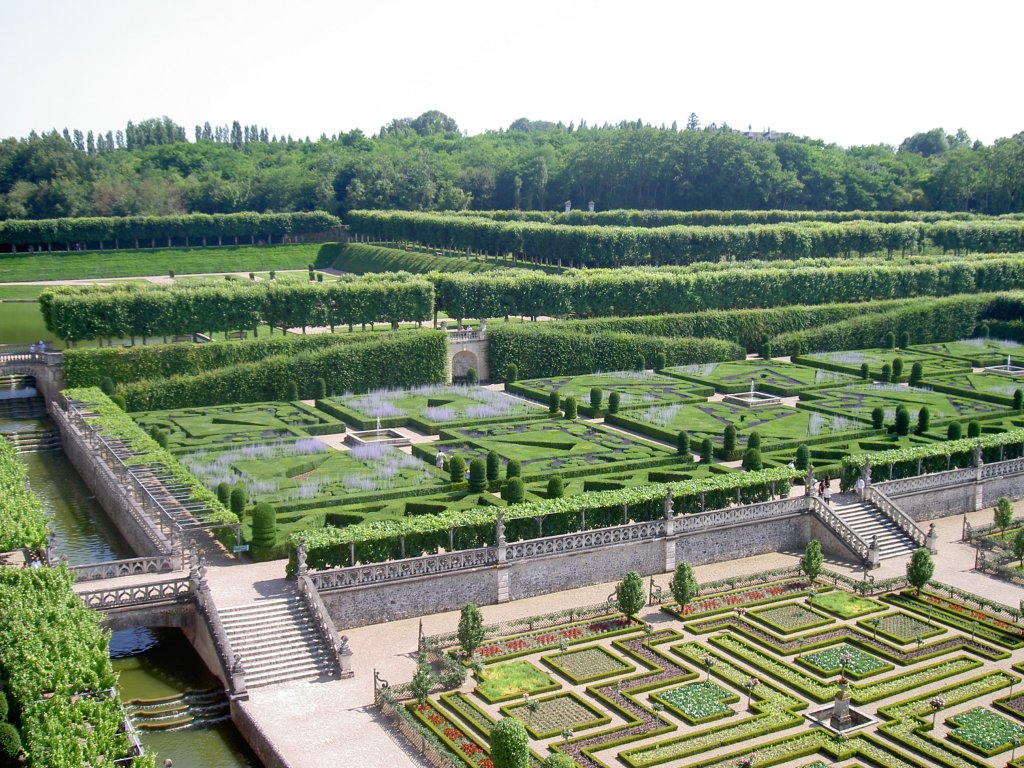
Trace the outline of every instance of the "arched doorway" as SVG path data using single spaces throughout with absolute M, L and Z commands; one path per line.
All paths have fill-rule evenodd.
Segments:
M 458 352 L 452 357 L 452 381 L 464 381 L 467 376 L 467 371 L 471 368 L 477 369 L 479 373 L 479 365 L 476 353 L 466 350 Z

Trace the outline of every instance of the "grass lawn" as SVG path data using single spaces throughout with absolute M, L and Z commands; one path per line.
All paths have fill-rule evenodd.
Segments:
M 890 425 L 894 421 L 896 408 L 901 404 L 909 410 L 913 426 L 921 407 L 928 407 L 932 423 L 954 419 L 966 418 L 1007 411 L 1006 406 L 974 400 L 924 389 L 892 384 L 860 384 L 805 393 L 801 398 L 815 406 L 840 414 L 870 421 L 872 409 L 881 406 L 885 411 L 885 422 Z
M 852 375 L 801 366 L 779 361 L 767 361 L 759 359 L 752 359 L 694 365 L 678 366 L 665 369 L 666 374 L 703 384 L 723 393 L 737 393 L 749 391 L 752 381 L 757 390 L 780 396 L 792 396 L 809 388 L 855 382 L 856 378 Z
M 606 409 L 610 392 L 620 393 L 620 408 L 625 409 L 675 402 L 694 402 L 704 400 L 713 394 L 713 388 L 645 371 L 623 371 L 583 375 L 528 379 L 506 385 L 507 390 L 547 405 L 550 391 L 557 390 L 563 399 L 572 396 L 576 398 L 580 410 L 589 416 L 599 415 L 590 406 L 590 394 L 592 387 L 602 390 L 601 408 Z
M 50 332 L 46 328 L 37 302 L 20 302 L 2 301 L 0 305 L 0 343 L 7 344 L 29 343 L 41 340 L 53 342 L 56 347 L 60 348 L 64 345 Z
M 801 356 L 798 362 L 813 366 L 818 362 L 828 366 L 837 366 L 844 372 L 859 376 L 860 366 L 867 362 L 871 376 L 880 377 L 883 365 L 892 363 L 895 358 L 901 358 L 904 364 L 902 376 L 902 381 L 907 379 L 915 362 L 921 362 L 925 376 L 962 371 L 972 366 L 967 361 L 935 355 L 909 349 L 898 349 L 875 348 L 867 349 L 810 354 Z
M 527 661 L 512 661 L 485 667 L 479 674 L 480 681 L 475 691 L 486 700 L 492 703 L 508 700 L 520 696 L 524 693 L 538 693 L 556 689 L 560 687 L 551 677 Z
M 965 373 L 931 377 L 922 383 L 926 386 L 949 387 L 958 390 L 969 396 L 970 393 L 979 393 L 1006 398 L 1006 404 L 1011 406 L 1014 392 L 1019 389 L 1024 390 L 1024 377 L 1015 378 L 997 373 Z
M 123 277 L 166 274 L 172 270 L 177 273 L 242 272 L 275 269 L 305 269 L 308 264 L 327 266 L 333 262 L 339 251 L 339 244 L 297 244 L 268 246 L 231 246 L 200 248 L 181 248 L 51 253 L 21 253 L 0 256 L 0 281 L 11 282 L 52 279 L 56 276 L 65 279 Z
M 513 458 L 521 462 L 523 476 L 562 474 L 595 474 L 614 470 L 614 465 L 622 462 L 669 463 L 674 456 L 674 451 L 599 425 L 562 419 L 543 419 L 534 421 L 495 424 L 442 430 L 440 442 L 413 446 L 414 453 L 433 463 L 438 452 L 443 451 L 447 456 L 460 455 L 467 459 L 483 458 L 493 449 L 501 458 L 503 467 Z
M 436 250 L 410 246 L 406 249 L 399 245 L 384 246 L 375 244 L 348 243 L 343 245 L 331 266 L 340 271 L 357 274 L 402 271 L 417 273 L 425 273 L 433 271 L 452 272 L 479 272 L 516 267 L 551 272 L 560 272 L 559 268 L 519 263 L 496 261 L 489 257 L 447 255 L 454 252 L 446 251 L 446 255 L 438 255 Z
M 875 601 L 866 598 L 862 598 L 840 590 L 834 590 L 829 592 L 813 595 L 809 600 L 812 605 L 824 609 L 845 619 L 853 618 L 873 612 L 884 610 L 885 606 Z
M 1024 345 L 1015 341 L 977 338 L 952 342 L 917 345 L 912 345 L 909 349 L 932 354 L 956 358 L 965 361 L 977 367 L 1005 364 L 1007 356 L 1024 358 Z

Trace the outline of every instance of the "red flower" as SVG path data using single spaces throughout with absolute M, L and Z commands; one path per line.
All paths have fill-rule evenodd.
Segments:
M 456 729 L 452 728 L 446 728 L 443 732 L 446 737 L 452 741 L 456 741 L 463 738 L 463 734 Z
M 440 715 L 435 712 L 428 715 L 428 718 L 433 725 L 438 726 L 444 722 L 444 718 Z

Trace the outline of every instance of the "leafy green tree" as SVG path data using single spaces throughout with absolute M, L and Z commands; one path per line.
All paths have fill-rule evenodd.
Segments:
M 756 430 L 752 430 L 747 437 L 747 449 L 760 449 L 761 445 L 761 438 L 760 433 Z
M 462 607 L 457 629 L 457 636 L 461 647 L 467 656 L 472 657 L 484 639 L 485 633 L 482 613 L 475 603 L 469 602 Z
M 497 452 L 492 450 L 488 452 L 486 459 L 486 477 L 488 482 L 496 482 L 500 479 L 501 463 L 501 459 Z
M 760 450 L 756 448 L 749 448 L 744 453 L 742 457 L 742 469 L 749 471 L 760 471 L 763 467 L 763 462 Z
M 1015 389 L 1013 395 L 1013 400 L 1012 402 L 1014 410 L 1020 411 L 1020 410 L 1024 409 L 1024 390 L 1019 389 Z
M 521 476 L 521 462 L 517 459 L 510 459 L 506 465 L 506 479 L 508 479 Z
M 1001 535 L 1005 535 L 1005 530 L 1012 524 L 1013 512 L 1013 505 L 1011 500 L 1007 497 L 1003 496 L 998 499 L 994 509 L 994 521 L 996 526 L 1000 529 Z
M 773 350 L 771 342 L 765 342 L 762 346 L 760 352 L 761 357 L 765 360 L 771 360 L 773 354 Z
M 692 564 L 684 561 L 677 564 L 670 585 L 670 589 L 674 599 L 681 606 L 686 606 L 699 592 Z
M 981 423 L 975 420 L 972 420 L 968 422 L 967 438 L 976 438 L 981 436 Z
M 862 379 L 866 380 L 870 378 L 870 368 L 868 362 L 863 362 L 860 366 L 860 375 Z
M 510 363 L 506 366 L 505 373 L 505 383 L 514 383 L 518 378 L 519 373 L 518 370 L 518 366 L 514 363 Z
M 737 439 L 737 432 L 736 427 L 732 424 L 727 424 L 723 431 L 723 457 L 727 460 L 731 460 L 736 451 Z
M 885 336 L 884 344 L 887 349 L 892 350 L 896 349 L 896 336 L 893 331 L 889 331 Z
M 881 378 L 883 383 L 888 383 L 893 381 L 892 372 L 892 366 L 888 363 L 884 363 L 881 368 Z
M 602 407 L 603 394 L 601 388 L 593 387 L 590 391 L 590 406 L 593 410 L 596 416 Z
M 607 413 L 612 414 L 619 412 L 620 397 L 619 393 L 614 391 L 609 394 L 608 400 Z
M 823 566 L 824 560 L 820 542 L 816 539 L 811 539 L 806 546 L 805 551 L 801 560 L 801 570 L 807 576 L 808 580 L 813 582 L 819 575 Z
M 910 335 L 909 331 L 901 331 L 899 346 L 903 349 L 907 349 L 910 345 Z
M 646 369 L 646 361 L 643 355 L 636 355 L 634 362 L 634 369 L 638 371 L 642 371 Z
M 228 482 L 220 482 L 216 488 L 216 494 L 218 499 L 223 506 L 229 507 L 232 488 Z
M 921 362 L 917 361 L 912 364 L 908 382 L 910 386 L 914 387 L 919 385 L 923 377 L 923 366 Z
M 501 493 L 502 498 L 509 504 L 522 503 L 525 498 L 525 486 L 521 477 L 516 476 L 507 479 Z
M 460 483 L 465 481 L 465 476 L 466 468 L 465 459 L 460 456 L 456 455 L 448 458 L 450 482 L 455 483 Z
M 900 357 L 894 357 L 892 364 L 892 382 L 894 383 L 898 382 L 902 375 L 904 367 L 904 360 Z
M 907 580 L 915 589 L 918 594 L 923 587 L 929 582 L 933 575 L 934 571 L 934 563 L 931 554 L 927 548 L 921 547 L 914 551 L 911 558 L 906 567 Z
M 810 448 L 805 444 L 801 443 L 797 448 L 794 463 L 794 468 L 802 470 L 806 470 L 810 461 Z
M 882 406 L 876 406 L 871 410 L 872 429 L 881 429 L 884 425 L 885 411 Z
M 690 454 L 690 439 L 689 434 L 685 431 L 680 431 L 677 435 L 677 454 L 688 457 Z
M 425 657 L 421 655 L 417 665 L 416 670 L 410 684 L 410 689 L 418 704 L 425 705 L 429 696 L 430 692 L 437 680 L 437 679 Z
M 319 377 L 314 380 L 314 386 L 313 391 L 315 400 L 324 400 L 327 396 L 327 388 L 326 381 L 323 377 Z
M 552 414 L 558 414 L 561 410 L 561 398 L 559 392 L 553 389 L 549 394 L 549 412 Z
M 659 351 L 655 354 L 654 363 L 654 372 L 661 372 L 667 365 L 667 357 L 664 351 Z
M 1020 528 L 1017 532 L 1013 540 L 1013 548 L 1014 554 L 1017 558 L 1021 567 L 1024 567 L 1024 528 Z
M 504 717 L 493 726 L 490 733 L 491 759 L 494 768 L 528 768 L 530 760 L 528 745 L 528 735 L 524 726 L 519 719 L 511 717 Z
M 947 440 L 958 440 L 962 438 L 962 425 L 958 422 L 951 422 L 947 427 Z
M 230 511 L 241 517 L 243 514 L 248 501 L 246 489 L 242 484 L 236 484 L 230 491 L 229 499 Z
M 701 463 L 709 464 L 713 462 L 714 454 L 714 446 L 711 437 L 707 437 L 702 440 L 700 453 L 701 455 Z
M 478 377 L 477 370 L 471 367 L 467 369 L 466 374 L 467 386 L 473 386 L 477 385 L 478 381 Z
M 487 468 L 485 460 L 480 458 L 475 458 L 470 461 L 469 490 L 473 493 L 478 493 L 487 489 Z
M 546 488 L 548 498 L 561 498 L 564 494 L 564 483 L 562 477 L 556 474 L 551 476 L 548 480 L 547 489 Z
M 633 618 L 644 607 L 646 600 L 643 580 L 638 572 L 629 571 L 616 588 L 616 599 L 619 610 L 628 617 Z

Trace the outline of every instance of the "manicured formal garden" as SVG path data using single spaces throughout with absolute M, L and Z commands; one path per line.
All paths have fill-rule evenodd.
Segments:
M 1018 341 L 991 339 L 980 337 L 956 341 L 914 345 L 908 348 L 911 350 L 955 358 L 966 361 L 975 367 L 981 367 L 1006 364 L 1008 356 L 1024 358 L 1024 347 Z
M 931 422 L 944 422 L 952 420 L 965 420 L 1006 411 L 1006 406 L 934 391 L 919 387 L 911 387 L 895 384 L 856 384 L 803 394 L 802 398 L 814 407 L 831 412 L 848 414 L 853 418 L 870 421 L 872 411 L 877 407 L 882 408 L 886 425 L 894 424 L 896 409 L 902 406 L 908 410 L 913 425 L 916 425 L 920 408 L 928 407 Z
M 677 366 L 665 369 L 664 373 L 713 387 L 716 391 L 724 393 L 739 393 L 749 391 L 752 382 L 756 390 L 780 396 L 794 396 L 808 389 L 854 382 L 856 377 L 849 374 L 796 365 L 776 360 L 749 359 L 699 365 Z
M 891 378 L 894 364 L 897 359 L 902 360 L 902 372 L 898 378 L 902 381 L 907 381 L 915 363 L 920 362 L 925 376 L 930 376 L 961 371 L 971 368 L 971 364 L 968 360 L 944 357 L 910 349 L 872 348 L 848 350 L 801 355 L 795 358 L 794 362 L 829 370 L 860 376 L 863 365 L 867 363 L 870 377 L 876 379 L 883 379 L 883 367 L 887 368 L 890 374 L 887 378 Z
M 713 387 L 679 380 L 672 377 L 649 371 L 621 371 L 585 375 L 538 378 L 506 383 L 506 390 L 542 403 L 548 403 L 551 391 L 557 391 L 562 399 L 574 397 L 583 413 L 589 416 L 599 416 L 609 412 L 610 408 L 609 398 L 612 393 L 617 393 L 619 399 L 617 408 L 622 409 L 651 406 L 667 403 L 694 402 L 704 400 L 715 392 Z M 592 392 L 595 388 L 600 394 L 596 406 L 591 400 Z
M 817 585 L 813 591 L 800 576 L 765 575 L 713 584 L 684 607 L 667 603 L 653 624 L 624 624 L 616 633 L 584 633 L 551 652 L 564 630 L 558 625 L 527 636 L 547 635 L 548 645 L 489 635 L 474 657 L 482 669 L 458 690 L 398 708 L 457 764 L 481 766 L 490 755 L 490 732 L 503 717 L 520 720 L 528 735 L 529 761 L 534 767 L 548 754 L 563 753 L 584 768 L 683 766 L 701 768 L 790 764 L 807 768 L 828 764 L 960 768 L 1010 764 L 1010 750 L 1024 738 L 1024 696 L 1006 696 L 1021 677 L 990 665 L 995 660 L 1024 669 L 1024 648 L 1011 647 L 1005 616 L 1014 609 L 952 611 L 950 604 L 967 604 L 969 597 L 948 598 L 949 588 L 934 583 L 909 603 L 910 592 L 880 593 L 872 599 Z M 873 720 L 838 737 L 804 718 L 805 713 L 831 706 L 841 674 L 855 681 L 848 687 L 854 707 Z M 918 618 L 926 605 L 943 605 L 961 621 Z M 437 647 L 439 653 L 458 642 L 449 634 Z M 404 685 L 383 695 L 402 698 Z M 508 645 L 517 662 L 503 661 Z M 500 690 L 491 690 L 494 679 L 505 681 Z M 809 601 L 833 617 L 808 608 Z M 1015 635 L 1024 628 L 1011 621 Z

